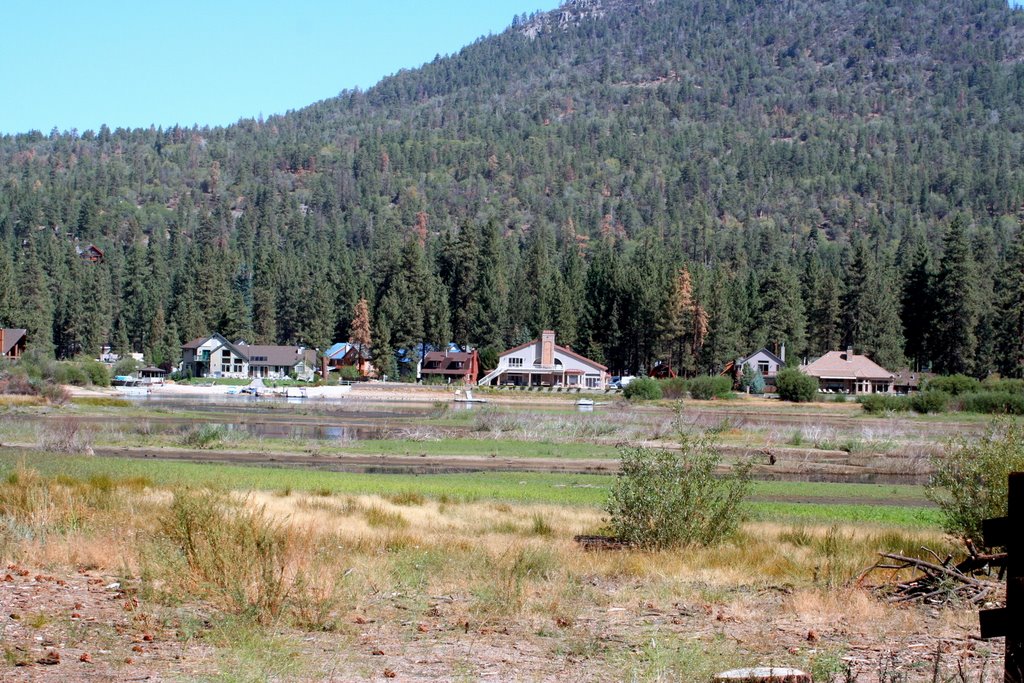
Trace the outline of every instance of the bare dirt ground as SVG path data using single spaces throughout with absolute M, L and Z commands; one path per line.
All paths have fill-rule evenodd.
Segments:
M 970 636 L 977 631 L 974 614 L 935 608 L 907 607 L 892 614 L 859 591 L 814 594 L 778 586 L 719 593 L 710 588 L 690 595 L 629 602 L 629 578 L 612 581 L 594 578 L 588 588 L 598 599 L 578 613 L 533 614 L 509 619 L 478 619 L 466 608 L 466 595 L 439 595 L 418 606 L 406 594 L 375 594 L 352 606 L 336 633 L 310 634 L 280 630 L 275 645 L 281 656 L 303 662 L 297 670 L 284 666 L 287 680 L 386 680 L 424 681 L 445 680 L 620 680 L 625 675 L 648 679 L 672 678 L 690 652 L 739 651 L 768 664 L 827 657 L 835 668 L 849 666 L 859 682 L 886 681 L 885 670 L 907 676 L 891 680 L 930 680 L 937 655 L 943 670 L 953 671 L 959 662 L 977 675 L 982 669 L 996 673 L 1001 652 L 999 642 L 981 643 Z M 0 666 L 3 681 L 96 681 L 233 680 L 232 660 L 206 641 L 217 637 L 201 605 L 187 604 L 172 608 L 148 603 L 117 576 L 83 569 L 70 574 L 47 575 L 40 568 L 9 565 L 0 578 L 3 647 L 7 662 Z M 846 616 L 835 617 L 841 603 Z

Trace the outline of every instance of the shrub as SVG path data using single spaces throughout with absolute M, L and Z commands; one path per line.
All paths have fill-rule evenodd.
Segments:
M 662 398 L 662 391 L 658 381 L 651 378 L 637 378 L 630 382 L 624 389 L 623 394 L 626 399 L 633 400 L 656 400 Z
M 1020 379 L 986 379 L 981 386 L 984 391 L 1004 392 L 1024 395 L 1024 380 Z
M 686 379 L 680 377 L 658 380 L 663 398 L 676 400 L 684 397 L 688 391 L 688 383 Z
M 53 380 L 59 384 L 79 386 L 83 387 L 89 385 L 89 377 L 81 367 L 76 364 L 66 362 L 57 364 L 54 374 Z
M 90 384 L 101 387 L 105 387 L 110 386 L 111 378 L 106 366 L 95 360 L 90 359 L 77 362 L 79 367 L 87 377 Z
M 1002 392 L 989 391 L 969 394 L 962 397 L 963 411 L 987 414 L 1024 415 L 1024 395 Z
M 857 401 L 860 403 L 865 411 L 872 414 L 878 414 L 886 412 L 902 412 L 909 411 L 911 407 L 911 402 L 907 397 L 890 394 L 869 394 L 858 397 Z
M 776 385 L 779 396 L 784 400 L 795 402 L 810 402 L 814 400 L 818 389 L 818 380 L 794 368 L 787 368 L 779 371 L 776 378 Z
M 928 377 L 922 384 L 922 390 L 936 390 L 943 391 L 951 395 L 956 396 L 979 391 L 981 386 L 977 379 L 960 374 L 955 375 Z
M 928 390 L 914 394 L 910 398 L 910 406 L 914 411 L 922 414 L 935 413 L 941 413 L 946 411 L 951 396 L 945 391 L 934 389 Z
M 942 455 L 934 455 L 931 460 L 936 472 L 926 489 L 928 497 L 939 505 L 943 515 L 943 525 L 947 532 L 961 538 L 970 538 L 980 542 L 983 519 L 1007 516 L 1008 476 L 1010 472 L 1024 470 L 1024 424 L 999 421 L 993 423 L 980 440 L 972 441 L 962 437 L 950 443 Z
M 182 437 L 182 444 L 189 447 L 200 449 L 207 449 L 212 448 L 224 440 L 227 434 L 227 430 L 217 425 L 206 424 L 200 427 L 194 427 L 188 430 Z
M 727 377 L 715 376 L 700 376 L 689 380 L 688 384 L 690 396 L 694 399 L 699 400 L 707 400 L 715 398 L 724 398 L 730 394 L 732 387 L 732 383 Z
M 690 544 L 709 545 L 719 542 L 736 529 L 741 519 L 741 504 L 750 491 L 750 461 L 736 463 L 729 475 L 719 478 L 715 476 L 721 457 L 711 436 L 706 435 L 697 438 L 683 437 L 679 452 L 641 447 L 622 449 L 620 469 L 605 508 L 610 516 L 609 525 L 616 536 L 641 548 L 657 549 Z
M 140 365 L 133 357 L 127 357 L 119 360 L 112 368 L 112 374 L 116 376 L 130 376 L 139 370 Z

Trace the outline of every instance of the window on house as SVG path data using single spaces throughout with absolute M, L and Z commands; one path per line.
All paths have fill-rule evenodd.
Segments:
M 586 381 L 586 387 L 591 388 L 596 388 L 598 385 L 600 380 L 599 376 L 588 375 L 585 379 Z
M 237 373 L 241 373 L 242 371 L 242 366 L 237 364 L 234 367 L 234 372 Z
M 758 371 L 763 375 L 767 375 L 769 372 L 769 363 L 766 361 L 758 361 Z
M 508 365 L 511 367 L 523 367 L 523 359 L 521 358 L 513 357 L 508 360 Z
M 225 349 L 222 353 L 223 362 L 228 363 L 230 363 L 231 359 L 231 352 Z

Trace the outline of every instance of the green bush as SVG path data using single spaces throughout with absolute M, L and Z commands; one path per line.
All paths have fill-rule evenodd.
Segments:
M 78 366 L 84 373 L 88 377 L 89 383 L 95 386 L 104 387 L 110 386 L 111 381 L 111 377 L 109 372 L 105 365 L 95 360 L 88 359 L 77 362 Z
M 684 437 L 678 452 L 639 447 L 622 449 L 620 470 L 606 504 L 611 530 L 620 539 L 641 548 L 656 549 L 686 545 L 709 545 L 719 542 L 736 529 L 741 519 L 741 504 L 750 491 L 750 461 L 737 463 L 729 474 L 720 478 L 715 476 L 721 457 L 711 436 L 706 435 L 695 439 Z
M 943 454 L 931 457 L 936 473 L 927 487 L 927 496 L 939 505 L 943 515 L 943 524 L 946 531 L 958 537 L 980 541 L 982 537 L 981 520 L 1007 515 L 1007 495 L 1008 473 L 1015 471 L 1024 471 L 1024 425 L 1012 422 L 996 421 L 979 441 L 962 437 L 948 446 Z
M 910 406 L 915 412 L 923 414 L 936 413 L 941 413 L 946 411 L 950 400 L 950 394 L 944 391 L 936 389 L 931 389 L 916 393 L 909 397 L 910 402 Z
M 342 366 L 339 371 L 340 379 L 347 381 L 355 381 L 361 378 L 358 368 L 355 366 Z
M 930 377 L 923 381 L 922 386 L 922 390 L 936 390 L 943 391 L 951 395 L 956 396 L 979 391 L 981 387 L 980 382 L 975 378 L 970 377 L 960 374 L 955 375 Z
M 903 412 L 911 410 L 911 403 L 908 397 L 891 394 L 869 394 L 858 397 L 857 401 L 860 403 L 865 411 L 872 414 L 878 414 L 888 412 Z
M 79 386 L 84 387 L 89 384 L 89 377 L 79 365 L 72 363 L 65 362 L 57 364 L 53 377 L 54 381 L 60 384 Z
M 1024 415 L 1024 395 L 1005 392 L 990 391 L 968 394 L 962 397 L 962 410 L 969 412 L 987 414 Z
M 720 376 L 700 376 L 689 380 L 688 385 L 690 395 L 693 399 L 702 400 L 707 400 L 715 398 L 725 398 L 731 393 L 732 383 L 729 378 Z
M 686 379 L 679 377 L 660 380 L 657 380 L 661 389 L 663 398 L 676 400 L 684 397 L 688 391 L 688 383 Z
M 982 384 L 982 390 L 987 391 L 1004 392 L 1024 395 L 1024 380 L 1020 379 L 987 379 Z
M 624 389 L 623 394 L 626 399 L 633 400 L 656 400 L 662 398 L 662 391 L 658 381 L 651 378 L 636 378 L 629 383 Z
M 181 440 L 183 445 L 188 447 L 200 449 L 208 449 L 212 448 L 225 440 L 228 434 L 228 430 L 218 425 L 206 424 L 199 427 L 194 427 L 188 430 L 183 436 Z
M 130 376 L 135 374 L 140 368 L 140 364 L 133 358 L 129 356 L 121 359 L 113 366 L 111 374 L 115 376 Z
M 776 385 L 779 396 L 784 400 L 795 402 L 810 402 L 814 400 L 818 390 L 818 380 L 794 368 L 787 368 L 779 371 L 776 378 Z

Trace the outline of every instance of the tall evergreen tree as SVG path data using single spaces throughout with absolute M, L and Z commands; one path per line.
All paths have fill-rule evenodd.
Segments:
M 997 346 L 998 369 L 1004 376 L 1024 378 L 1024 231 L 1020 231 L 999 277 L 996 293 L 998 317 Z
M 914 249 L 910 261 L 910 265 L 902 284 L 901 301 L 901 316 L 906 344 L 905 353 L 913 368 L 919 371 L 928 366 L 930 345 L 929 338 L 934 317 L 933 307 L 935 302 L 933 290 L 934 278 L 931 267 L 931 255 L 925 242 L 920 242 Z
M 976 359 L 977 342 L 976 329 L 979 313 L 974 276 L 974 266 L 966 233 L 965 221 L 961 215 L 957 215 L 950 224 L 944 240 L 944 250 L 935 281 L 936 306 L 930 354 L 934 361 L 933 369 L 940 374 L 968 373 L 973 369 Z

